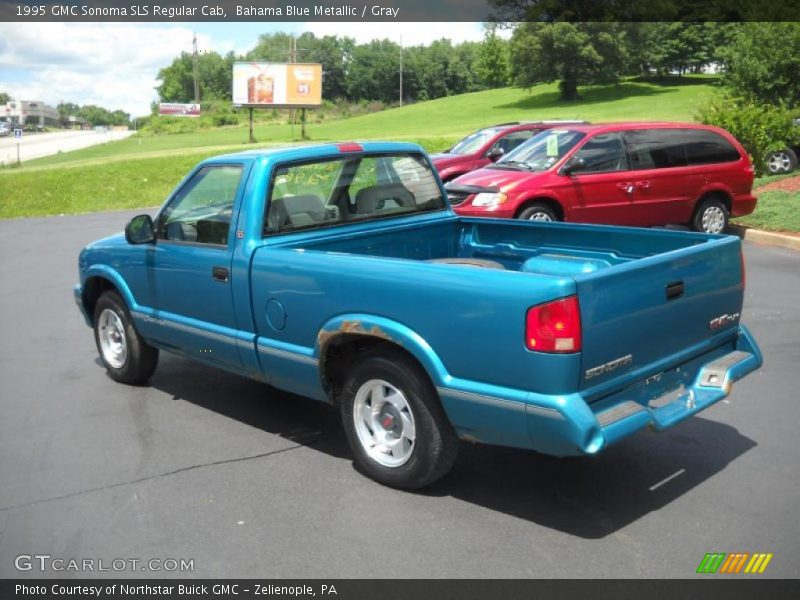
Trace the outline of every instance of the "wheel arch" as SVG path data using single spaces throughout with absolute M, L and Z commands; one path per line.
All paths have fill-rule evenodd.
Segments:
M 118 293 L 126 304 L 129 309 L 133 308 L 135 304 L 131 291 L 120 275 L 115 271 L 105 266 L 98 266 L 89 269 L 83 284 L 81 294 L 81 299 L 85 312 L 90 318 L 94 313 L 94 308 L 101 295 L 107 291 L 114 291 Z
M 320 380 L 323 388 L 334 401 L 338 402 L 348 365 L 355 361 L 360 353 L 376 347 L 385 347 L 405 354 L 417 363 L 427 374 L 434 386 L 441 386 L 450 378 L 442 361 L 426 341 L 418 334 L 407 326 L 383 317 L 361 314 L 340 315 L 327 322 L 318 333 L 315 349 L 315 354 L 318 359 Z
M 565 211 L 563 206 L 559 201 L 552 197 L 548 196 L 532 196 L 521 201 L 518 206 L 514 214 L 514 218 L 518 218 L 521 213 L 527 208 L 535 204 L 544 204 L 553 209 L 560 221 L 565 221 Z
M 715 198 L 720 200 L 726 207 L 729 213 L 732 211 L 733 195 L 732 191 L 723 187 L 716 186 L 702 190 L 694 204 L 692 212 L 693 218 L 696 214 L 698 209 L 705 200 Z

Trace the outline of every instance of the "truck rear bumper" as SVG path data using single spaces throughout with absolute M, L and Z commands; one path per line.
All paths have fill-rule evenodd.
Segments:
M 447 414 L 462 439 L 484 443 L 533 449 L 548 454 L 563 456 L 597 453 L 604 448 L 647 427 L 663 430 L 674 425 L 714 404 L 728 395 L 734 382 L 761 366 L 764 360 L 748 329 L 740 325 L 736 341 L 628 386 L 590 404 L 579 394 L 552 396 L 455 380 L 438 390 Z

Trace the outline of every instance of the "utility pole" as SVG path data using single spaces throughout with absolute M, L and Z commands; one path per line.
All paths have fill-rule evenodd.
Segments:
M 399 104 L 401 108 L 403 105 L 403 47 L 402 34 L 400 37 L 400 65 L 399 88 Z
M 198 78 L 198 61 L 197 40 L 196 31 L 193 35 L 193 61 L 194 83 L 194 100 L 195 104 L 199 104 L 200 100 Z

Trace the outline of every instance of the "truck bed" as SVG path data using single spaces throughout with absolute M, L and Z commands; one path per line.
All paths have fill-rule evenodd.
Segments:
M 553 223 L 535 224 L 503 220 L 473 219 L 460 219 L 443 222 L 439 221 L 422 227 L 416 226 L 408 234 L 403 226 L 343 235 L 332 234 L 288 243 L 293 248 L 391 258 L 443 262 L 459 258 L 451 264 L 500 268 L 507 270 L 558 276 L 568 276 L 589 273 L 637 260 L 711 242 L 716 237 L 663 229 L 614 228 Z

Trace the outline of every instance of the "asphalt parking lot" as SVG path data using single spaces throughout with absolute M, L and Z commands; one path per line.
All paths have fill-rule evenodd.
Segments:
M 765 367 L 738 383 L 729 399 L 663 434 L 642 433 L 592 458 L 560 459 L 509 449 L 464 445 L 454 472 L 423 493 L 400 493 L 371 482 L 354 470 L 336 412 L 323 405 L 165 354 L 149 387 L 127 387 L 111 382 L 98 362 L 91 331 L 84 324 L 72 300 L 78 250 L 87 242 L 122 229 L 132 212 L 80 216 L 0 221 L 0 577 L 78 576 L 74 573 L 16 571 L 14 561 L 19 554 L 46 554 L 63 559 L 193 559 L 192 573 L 122 571 L 124 576 L 263 577 L 691 577 L 706 552 L 770 552 L 775 555 L 763 577 L 800 577 L 800 399 L 797 388 L 800 359 L 800 253 L 746 243 L 747 289 L 744 318 L 765 353 Z

